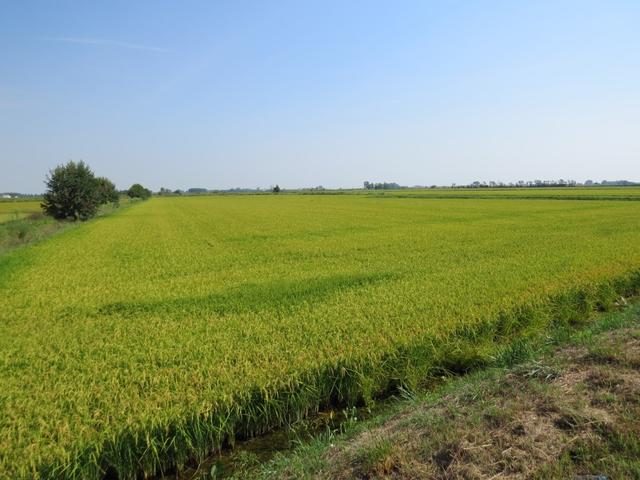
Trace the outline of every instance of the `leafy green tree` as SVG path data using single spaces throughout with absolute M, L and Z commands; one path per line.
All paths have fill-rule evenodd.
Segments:
M 146 199 L 150 197 L 152 192 L 148 189 L 144 187 L 140 184 L 136 183 L 131 186 L 126 194 L 131 198 L 135 198 Z
M 277 184 L 272 188 L 272 192 L 275 193 L 279 193 L 281 190 L 281 188 Z
M 96 178 L 89 166 L 82 161 L 78 162 L 70 161 L 66 164 L 58 166 L 49 172 L 46 180 L 47 190 L 43 197 L 41 206 L 46 214 L 58 219 L 86 220 L 94 216 L 97 212 L 100 202 Z
M 96 180 L 96 186 L 99 200 L 99 204 L 105 204 L 110 203 L 119 204 L 119 194 L 116 188 L 114 183 L 105 177 L 98 177 Z

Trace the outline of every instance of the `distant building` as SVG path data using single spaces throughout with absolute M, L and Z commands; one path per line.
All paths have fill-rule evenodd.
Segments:
M 14 198 L 9 194 L 3 194 L 2 197 L 4 199 L 9 199 Z

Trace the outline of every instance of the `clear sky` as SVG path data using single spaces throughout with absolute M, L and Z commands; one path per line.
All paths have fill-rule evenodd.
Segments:
M 46 171 L 70 159 L 87 161 L 97 174 L 108 176 L 122 189 L 137 181 L 154 189 L 200 187 L 312 186 L 339 187 L 361 186 L 363 180 L 393 181 L 408 185 L 466 183 L 476 180 L 514 181 L 543 178 L 640 180 L 640 1 L 612 1 L 318 1 L 46 1 L 17 0 L 0 2 L 0 191 L 42 192 Z

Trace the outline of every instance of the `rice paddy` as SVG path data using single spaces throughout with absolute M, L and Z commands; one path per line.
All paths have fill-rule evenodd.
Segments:
M 607 309 L 620 298 L 640 290 L 640 202 L 609 200 L 623 190 L 627 199 L 639 190 L 615 189 L 602 200 L 414 198 L 384 195 L 262 195 L 154 198 L 0 257 L 0 478 L 98 478 L 111 475 L 123 478 L 155 474 L 205 458 L 214 448 L 233 443 L 235 437 L 258 434 L 327 406 L 366 403 L 400 386 L 411 389 L 442 369 L 461 371 L 481 364 L 509 341 L 556 324 L 585 321 L 594 309 Z
M 514 199 L 562 199 L 585 200 L 640 200 L 640 187 L 635 186 L 617 187 L 599 186 L 595 187 L 549 187 L 527 188 L 451 188 L 386 190 L 377 190 L 369 191 L 369 194 L 394 197 L 457 198 L 468 198 L 487 199 L 491 198 Z
M 41 212 L 40 201 L 6 200 L 0 200 L 0 223 L 20 219 L 32 214 Z

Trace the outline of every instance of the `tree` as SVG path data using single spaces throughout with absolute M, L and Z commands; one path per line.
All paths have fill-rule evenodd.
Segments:
M 144 187 L 140 184 L 136 183 L 131 186 L 127 192 L 127 195 L 131 198 L 135 198 L 146 199 L 150 197 L 152 192 L 148 189 Z
M 281 189 L 276 183 L 276 187 L 275 185 L 272 189 L 273 194 L 274 193 L 278 193 L 282 190 Z
M 96 215 L 100 202 L 97 180 L 89 166 L 82 161 L 78 162 L 70 161 L 65 165 L 60 165 L 49 172 L 46 180 L 47 190 L 43 197 L 41 206 L 46 214 L 58 219 L 86 220 Z
M 98 196 L 98 200 L 100 205 L 110 203 L 119 204 L 119 194 L 116 188 L 114 183 L 105 177 L 97 177 L 96 180 L 96 185 Z

